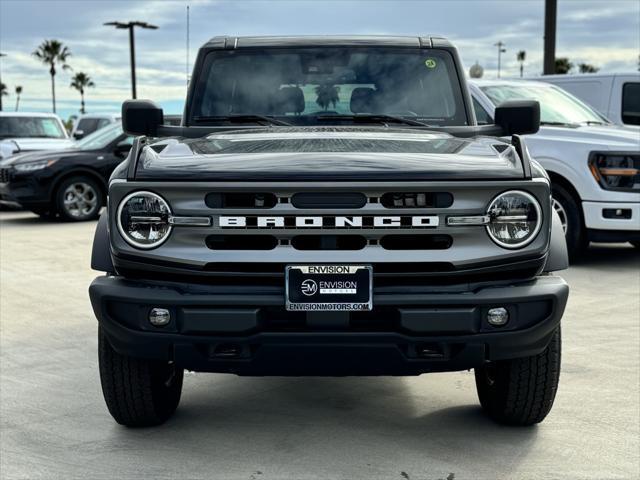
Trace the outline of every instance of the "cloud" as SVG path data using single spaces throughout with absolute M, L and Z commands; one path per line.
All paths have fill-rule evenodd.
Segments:
M 159 30 L 136 30 L 136 59 L 139 97 L 151 98 L 179 109 L 186 92 L 186 6 L 190 5 L 191 27 L 189 56 L 192 65 L 199 46 L 215 35 L 314 34 L 376 34 L 421 35 L 432 33 L 448 37 L 457 45 L 467 69 L 477 60 L 485 68 L 485 78 L 497 75 L 497 40 L 506 43 L 507 52 L 502 56 L 501 69 L 504 76 L 516 76 L 520 70 L 515 56 L 520 49 L 527 52 L 525 73 L 537 76 L 542 70 L 544 2 L 540 0 L 494 1 L 459 0 L 439 1 L 339 1 L 231 1 L 213 0 L 167 1 L 161 0 L 101 1 L 0 0 L 0 50 L 8 55 L 2 61 L 2 78 L 12 92 L 15 85 L 22 85 L 24 89 L 22 105 L 26 108 L 50 109 L 50 79 L 46 68 L 30 55 L 44 38 L 57 38 L 69 46 L 73 54 L 69 61 L 75 71 L 85 71 L 95 80 L 96 87 L 87 92 L 87 105 L 90 110 L 109 108 L 117 111 L 121 102 L 130 96 L 130 75 L 127 31 L 103 26 L 108 21 L 142 20 L 158 25 Z M 559 1 L 558 17 L 557 55 L 569 57 L 574 63 L 585 62 L 594 64 L 604 71 L 636 70 L 640 41 L 640 1 Z M 56 77 L 57 98 L 63 115 L 78 112 L 80 95 L 69 87 L 71 72 L 60 72 Z

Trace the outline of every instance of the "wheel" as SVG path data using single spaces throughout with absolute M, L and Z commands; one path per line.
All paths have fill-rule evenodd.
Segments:
M 183 381 L 183 370 L 168 362 L 153 361 L 120 354 L 115 351 L 100 327 L 98 335 L 99 347 L 99 364 L 100 376 L 104 399 L 110 413 L 119 424 L 131 427 L 141 427 L 158 425 L 164 423 L 175 412 L 180 400 Z
M 546 349 L 538 355 L 510 360 L 493 362 L 475 369 L 476 385 L 479 399 L 483 408 L 491 418 L 500 423 L 525 426 L 539 423 L 547 416 L 553 404 L 557 389 L 560 371 L 561 351 L 561 338 L 560 327 L 558 327 Z
M 74 221 L 85 221 L 94 219 L 98 217 L 100 209 L 103 203 L 103 195 L 100 187 L 96 181 L 91 178 L 84 176 L 79 176 L 66 179 L 58 186 L 56 197 L 59 212 L 63 219 Z
M 588 245 L 588 241 L 582 219 L 580 203 L 562 186 L 557 184 L 552 184 L 552 205 L 560 218 L 567 243 L 568 253 L 571 260 L 579 258 Z

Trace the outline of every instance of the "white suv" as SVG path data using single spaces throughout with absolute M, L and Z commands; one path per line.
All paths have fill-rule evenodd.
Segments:
M 478 124 L 493 123 L 494 107 L 508 100 L 532 99 L 539 101 L 541 110 L 541 127 L 539 132 L 527 137 L 527 144 L 532 156 L 544 166 L 552 179 L 553 203 L 562 221 L 570 253 L 575 259 L 591 241 L 629 242 L 640 248 L 640 135 L 637 130 L 615 126 L 603 116 L 564 90 L 546 83 L 522 80 L 480 80 L 469 82 Z

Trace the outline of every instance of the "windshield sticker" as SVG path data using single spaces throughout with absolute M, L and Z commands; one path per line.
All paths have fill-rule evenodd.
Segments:
M 432 69 L 436 67 L 437 65 L 436 60 L 432 58 L 429 58 L 425 60 L 425 63 L 426 67 Z

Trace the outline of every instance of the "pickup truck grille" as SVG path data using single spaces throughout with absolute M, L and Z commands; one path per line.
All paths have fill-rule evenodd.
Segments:
M 0 168 L 0 183 L 8 183 L 10 180 L 10 170 L 7 168 Z

